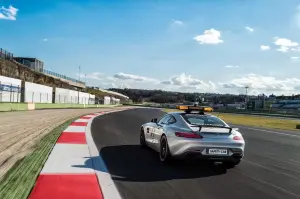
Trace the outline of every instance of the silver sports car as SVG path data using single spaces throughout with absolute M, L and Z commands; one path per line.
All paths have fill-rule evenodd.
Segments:
M 237 128 L 232 128 L 221 119 L 220 118 L 206 113 L 202 110 L 198 109 L 198 107 L 187 106 L 182 108 L 186 111 L 166 113 L 159 121 L 157 118 L 152 119 L 151 122 L 143 124 L 141 127 L 140 138 L 140 145 L 143 147 L 149 147 L 157 151 L 162 162 L 166 162 L 173 158 L 181 158 L 179 157 L 187 158 L 191 157 L 198 158 L 202 158 L 216 162 L 221 162 L 229 167 L 233 167 L 239 164 L 244 155 L 245 142 L 242 135 Z

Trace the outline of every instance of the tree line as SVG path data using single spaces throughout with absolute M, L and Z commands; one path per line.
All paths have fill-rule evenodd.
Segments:
M 111 88 L 107 90 L 109 90 L 117 92 L 127 96 L 135 103 L 149 102 L 160 103 L 177 103 L 192 102 L 196 102 L 203 103 L 203 98 L 205 103 L 206 102 L 217 104 L 229 104 L 239 102 L 245 102 L 245 95 L 221 94 L 215 93 L 196 93 L 198 92 L 190 93 L 177 92 L 158 90 L 135 89 L 123 88 L 125 89 L 115 88 Z M 272 98 L 280 100 L 285 99 L 300 99 L 300 94 L 291 96 L 277 96 L 273 95 L 267 96 L 262 94 L 257 96 L 251 96 L 252 99 L 261 99 Z

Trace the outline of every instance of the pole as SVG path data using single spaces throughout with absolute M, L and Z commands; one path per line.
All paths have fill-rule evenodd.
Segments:
M 79 73 L 78 74 L 78 79 L 80 82 L 80 71 L 81 73 L 80 68 L 80 64 L 78 68 Z
M 247 97 L 248 88 L 250 87 L 246 86 L 245 87 L 246 92 L 245 101 L 245 110 L 247 110 L 247 100 L 248 102 Z

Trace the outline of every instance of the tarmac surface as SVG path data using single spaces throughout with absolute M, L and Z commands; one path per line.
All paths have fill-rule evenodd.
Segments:
M 156 109 L 135 109 L 104 115 L 93 120 L 92 127 L 92 135 L 101 156 L 117 188 L 124 199 L 197 199 L 201 198 L 212 199 L 300 199 L 300 133 L 274 130 L 259 129 L 239 126 L 246 142 L 245 156 L 241 164 L 232 169 L 225 169 L 222 165 L 216 166 L 208 165 L 201 162 L 177 162 L 172 165 L 165 165 L 159 161 L 158 153 L 150 150 L 141 149 L 139 145 L 139 137 L 140 127 L 143 123 L 148 122 L 153 118 L 159 118 L 165 113 Z

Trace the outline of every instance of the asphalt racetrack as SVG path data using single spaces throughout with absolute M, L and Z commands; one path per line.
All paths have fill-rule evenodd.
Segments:
M 161 117 L 164 113 L 156 109 L 134 109 L 101 116 L 95 119 L 92 124 L 92 135 L 100 154 L 106 165 L 121 195 L 125 199 L 239 199 L 293 199 L 300 198 L 300 134 L 283 132 L 262 131 L 244 128 L 239 127 L 246 141 L 246 145 L 245 156 L 241 164 L 234 168 L 226 170 L 222 165 L 214 166 L 198 162 L 177 162 L 173 165 L 165 165 L 159 161 L 158 153 L 149 150 L 140 148 L 139 143 L 139 134 L 141 124 L 149 121 L 155 117 Z

